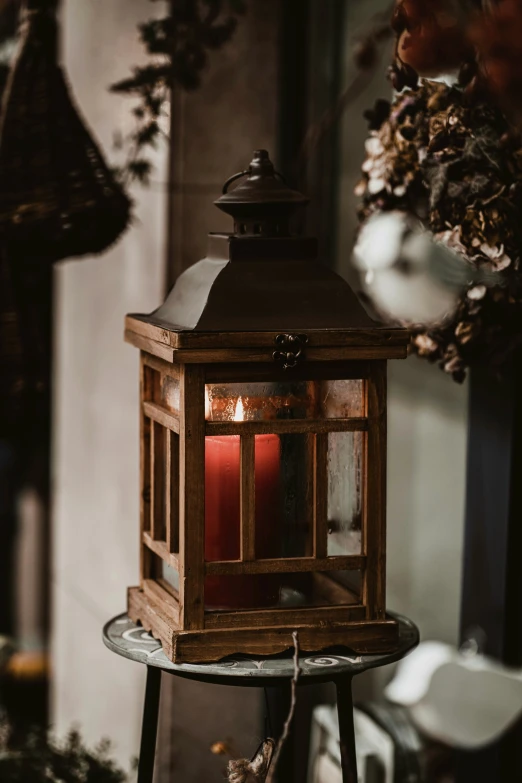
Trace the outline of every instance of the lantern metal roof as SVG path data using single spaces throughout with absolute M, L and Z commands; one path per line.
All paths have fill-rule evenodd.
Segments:
M 193 335 L 192 345 L 199 334 L 222 333 L 226 344 L 225 334 L 285 331 L 330 331 L 333 345 L 339 344 L 335 337 L 344 331 L 362 330 L 366 333 L 365 344 L 407 343 L 409 338 L 406 330 L 381 326 L 370 317 L 346 281 L 339 275 L 317 260 L 317 239 L 292 235 L 290 225 L 295 211 L 309 202 L 306 197 L 288 187 L 277 174 L 266 150 L 255 151 L 249 169 L 231 177 L 225 184 L 222 195 L 214 204 L 234 219 L 234 234 L 210 234 L 207 257 L 191 266 L 179 277 L 164 304 L 148 316 L 130 315 L 133 322 L 139 321 L 182 335 Z M 243 177 L 243 181 L 233 190 L 229 190 L 230 183 Z

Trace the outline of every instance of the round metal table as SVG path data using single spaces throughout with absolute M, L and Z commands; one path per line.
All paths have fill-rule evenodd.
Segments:
M 292 652 L 284 655 L 259 658 L 240 655 L 228 657 L 219 662 L 210 664 L 174 664 L 165 655 L 158 641 L 130 620 L 125 613 L 108 621 L 103 630 L 103 641 L 110 650 L 124 657 L 147 665 L 147 677 L 138 772 L 138 783 L 152 783 L 160 699 L 161 671 L 181 677 L 215 684 L 254 687 L 284 687 L 289 689 L 294 673 Z M 349 649 L 301 655 L 299 662 L 300 667 L 299 686 L 332 681 L 336 686 L 341 748 L 343 783 L 357 783 L 357 773 L 352 694 L 352 678 L 369 669 L 385 666 L 404 658 L 419 642 L 418 628 L 407 618 L 395 616 L 400 625 L 399 647 L 395 653 L 379 655 L 354 655 Z M 290 778 L 283 783 L 293 783 Z

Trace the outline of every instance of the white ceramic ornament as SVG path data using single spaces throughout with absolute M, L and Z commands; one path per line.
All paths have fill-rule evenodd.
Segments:
M 428 325 L 441 322 L 454 313 L 463 289 L 477 282 L 488 284 L 499 284 L 499 278 L 495 273 L 476 270 L 445 244 L 436 240 L 433 234 L 425 229 L 420 221 L 408 213 L 399 211 L 381 211 L 371 216 L 362 227 L 353 254 L 354 265 L 362 272 L 365 290 L 378 310 L 392 318 L 414 325 Z
M 399 665 L 395 678 L 386 689 L 385 694 L 389 700 L 408 709 L 414 722 L 421 731 L 433 739 L 453 747 L 464 749 L 476 749 L 496 741 L 516 720 L 522 712 L 522 671 L 508 669 L 495 661 L 480 654 L 464 654 L 448 645 L 437 642 L 423 643 Z

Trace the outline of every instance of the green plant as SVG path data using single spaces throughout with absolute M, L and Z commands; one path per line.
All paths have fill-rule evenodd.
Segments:
M 5 739 L 8 732 L 4 731 L 4 742 L 0 742 L 0 780 L 4 783 L 127 783 L 130 777 L 109 757 L 110 745 L 109 741 L 103 741 L 93 750 L 87 749 L 77 731 L 71 731 L 63 743 L 55 742 L 44 732 L 33 731 L 28 735 L 22 748 L 7 749 Z
M 117 148 L 128 148 L 127 160 L 118 171 L 125 183 L 135 180 L 147 185 L 153 165 L 147 155 L 147 148 L 154 148 L 162 137 L 168 137 L 168 106 L 170 90 L 176 86 L 188 91 L 195 90 L 200 86 L 203 73 L 209 62 L 208 52 L 218 49 L 231 39 L 237 27 L 238 17 L 246 12 L 246 0 L 172 0 L 169 13 L 165 17 L 151 20 L 139 25 L 140 38 L 150 59 L 145 65 L 133 67 L 131 76 L 112 85 L 110 89 L 114 92 L 137 98 L 139 103 L 132 110 L 135 120 L 135 129 L 126 136 L 117 136 L 115 140 Z

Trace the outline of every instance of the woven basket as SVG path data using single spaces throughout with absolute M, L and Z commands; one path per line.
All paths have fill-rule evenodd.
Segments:
M 41 249 L 45 258 L 56 261 L 69 257 L 102 252 L 117 239 L 129 224 L 131 203 L 107 166 L 100 151 L 81 118 L 69 90 L 62 70 L 58 64 L 56 11 L 52 3 L 43 3 L 23 11 L 20 47 L 12 68 L 5 92 L 0 130 L 0 228 L 10 243 L 24 252 L 28 244 L 33 254 Z
M 40 431 L 45 438 L 49 421 L 51 347 L 52 267 L 54 262 L 71 257 L 101 252 L 114 243 L 129 224 L 131 203 L 107 166 L 99 149 L 82 120 L 71 96 L 62 69 L 58 66 L 56 0 L 31 0 L 22 17 L 20 44 L 5 88 L 0 128 L 0 437 L 7 433 L 24 429 L 36 439 Z

